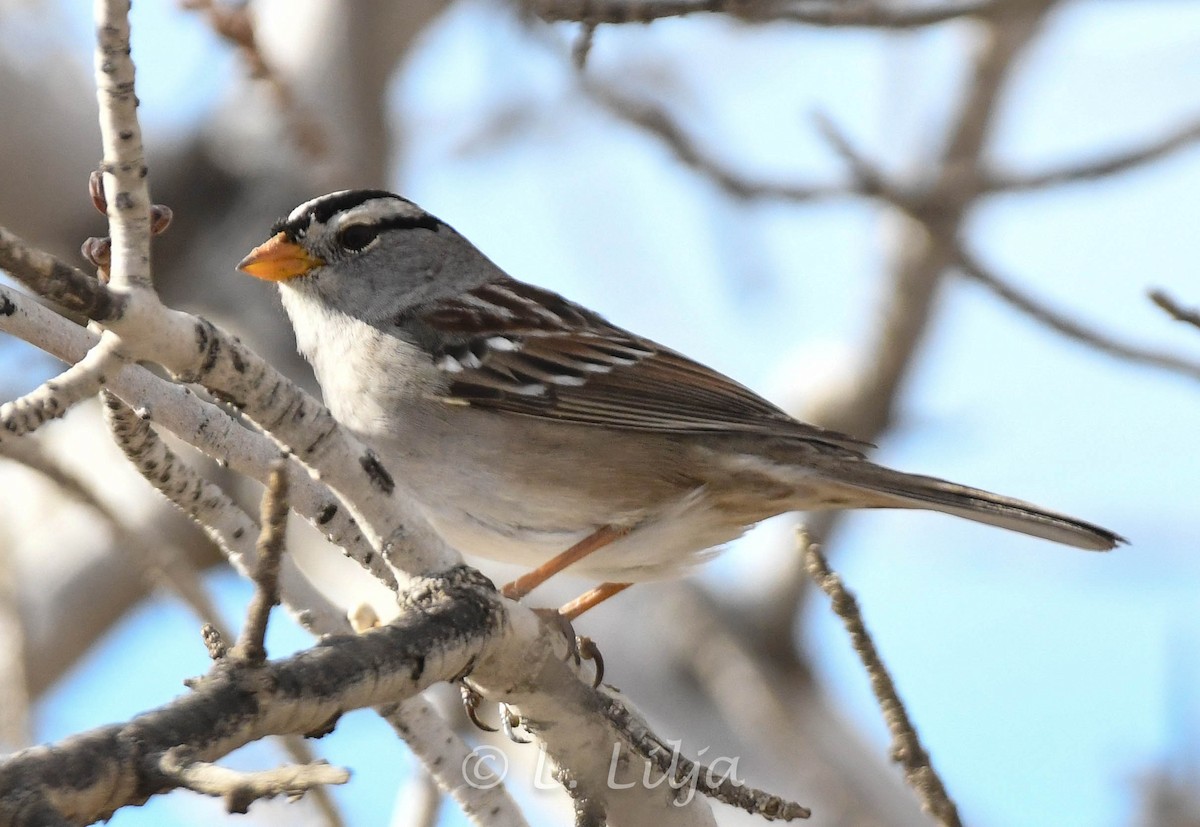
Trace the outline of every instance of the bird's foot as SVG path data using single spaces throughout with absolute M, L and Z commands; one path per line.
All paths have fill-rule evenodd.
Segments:
M 604 672 L 604 659 L 598 647 L 591 638 L 578 636 L 575 631 L 570 617 L 558 610 L 550 609 L 533 609 L 534 613 L 562 634 L 567 642 L 567 652 L 565 659 L 571 660 L 577 667 L 581 667 L 584 661 L 591 661 L 596 668 L 592 683 L 592 687 L 598 687 L 603 680 Z

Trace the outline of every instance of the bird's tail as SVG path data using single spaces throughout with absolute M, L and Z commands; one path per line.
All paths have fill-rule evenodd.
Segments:
M 855 464 L 839 463 L 836 476 L 837 482 L 861 495 L 869 495 L 870 507 L 923 509 L 941 512 L 1087 550 L 1106 551 L 1127 541 L 1115 533 L 1099 526 L 1019 500 L 935 478 L 896 471 L 864 461 Z

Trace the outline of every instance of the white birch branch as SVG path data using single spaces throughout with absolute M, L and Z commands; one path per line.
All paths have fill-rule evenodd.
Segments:
M 187 759 L 188 750 L 176 748 L 163 755 L 159 762 L 159 768 L 167 778 L 184 788 L 206 795 L 224 798 L 228 812 L 245 814 L 254 801 L 282 795 L 295 800 L 307 792 L 332 784 L 346 784 L 350 778 L 350 772 L 321 761 L 300 765 L 284 766 L 257 772 L 240 772 L 206 762 Z
M 263 435 L 238 425 L 222 408 L 204 401 L 186 387 L 162 380 L 140 366 L 128 364 L 108 380 L 107 387 L 143 417 L 167 429 L 221 463 L 264 484 L 271 461 L 279 455 L 279 447 Z M 13 289 L 0 285 L 0 331 L 16 336 L 71 364 L 92 348 L 98 338 L 95 333 L 75 325 Z M 327 489 L 295 461 L 288 463 L 292 507 L 352 558 L 360 560 L 374 555 L 356 522 Z M 386 577 L 390 572 L 384 567 L 377 575 Z

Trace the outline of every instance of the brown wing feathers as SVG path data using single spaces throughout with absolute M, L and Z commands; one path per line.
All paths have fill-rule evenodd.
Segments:
M 468 293 L 466 299 L 427 308 L 420 320 L 454 341 L 434 357 L 450 378 L 449 397 L 471 405 L 561 421 L 618 428 L 678 433 L 753 433 L 810 440 L 856 451 L 866 445 L 854 438 L 800 423 L 744 386 L 677 353 L 609 324 L 601 317 L 550 292 L 515 281 L 490 283 Z

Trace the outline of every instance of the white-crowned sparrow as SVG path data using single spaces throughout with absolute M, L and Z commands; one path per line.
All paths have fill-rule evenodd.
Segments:
M 1086 549 L 1108 550 L 1123 540 L 1106 529 L 1034 505 L 930 477 L 898 472 L 866 461 L 860 440 L 798 421 L 736 382 L 652 341 L 616 327 L 602 317 L 549 291 L 513 280 L 456 231 L 406 199 L 384 191 L 358 190 L 328 194 L 299 205 L 238 267 L 251 275 L 278 282 L 303 355 L 312 363 L 333 416 L 389 460 L 399 481 L 444 539 L 464 553 L 537 567 L 575 546 L 573 572 L 622 583 L 674 576 L 705 557 L 704 552 L 741 535 L 748 527 L 778 513 L 831 508 L 914 508 L 938 511 Z

